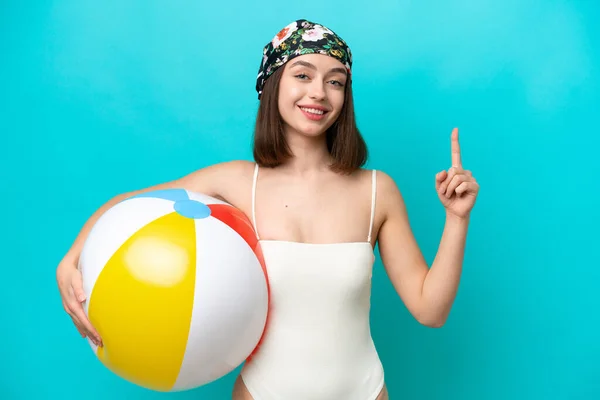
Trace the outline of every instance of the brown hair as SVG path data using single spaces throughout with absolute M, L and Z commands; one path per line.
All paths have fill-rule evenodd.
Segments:
M 262 167 L 275 167 L 282 164 L 286 160 L 293 156 L 284 135 L 283 122 L 278 110 L 278 100 L 279 84 L 284 68 L 278 68 L 265 83 L 259 106 L 254 132 L 253 155 L 258 165 Z M 348 79 L 345 89 L 343 106 L 339 116 L 326 133 L 327 148 L 333 160 L 331 169 L 336 172 L 350 174 L 365 164 L 368 156 L 367 146 L 357 127 L 354 110 L 351 79 Z

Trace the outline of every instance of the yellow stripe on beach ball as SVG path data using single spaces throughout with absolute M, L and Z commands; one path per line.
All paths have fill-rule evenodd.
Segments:
M 177 213 L 171 213 L 149 223 L 134 234 L 117 250 L 104 267 L 95 284 L 90 298 L 89 317 L 103 339 L 104 346 L 98 349 L 97 355 L 107 368 L 131 381 L 144 387 L 160 391 L 169 391 L 176 382 L 185 353 L 192 316 L 196 270 L 196 240 L 194 219 L 184 217 Z

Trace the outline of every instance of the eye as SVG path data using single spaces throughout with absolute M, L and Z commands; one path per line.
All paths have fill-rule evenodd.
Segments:
M 332 81 L 328 81 L 331 83 L 335 85 L 335 86 L 344 87 L 344 84 L 342 82 L 335 80 L 330 80 Z
M 309 77 L 305 74 L 298 74 L 294 76 L 297 78 L 300 79 L 306 79 Z

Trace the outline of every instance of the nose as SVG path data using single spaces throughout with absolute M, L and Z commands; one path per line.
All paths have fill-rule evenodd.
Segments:
M 320 80 L 315 79 L 311 84 L 309 90 L 309 97 L 314 100 L 319 100 L 317 101 L 323 100 L 326 96 L 324 85 Z

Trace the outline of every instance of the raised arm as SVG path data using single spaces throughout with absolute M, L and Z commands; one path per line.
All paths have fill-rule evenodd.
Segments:
M 455 128 L 451 137 L 451 149 L 452 167 L 447 171 L 442 171 L 436 175 L 435 185 L 438 196 L 446 211 L 445 225 L 436 256 L 430 268 L 427 264 L 412 233 L 405 204 L 398 188 L 390 177 L 381 173 L 380 197 L 385 216 L 378 236 L 380 253 L 383 263 L 393 285 L 409 311 L 421 324 L 432 327 L 441 327 L 446 321 L 457 293 L 461 275 L 470 213 L 479 190 L 479 186 L 470 172 L 463 169 L 458 142 L 458 132 Z

